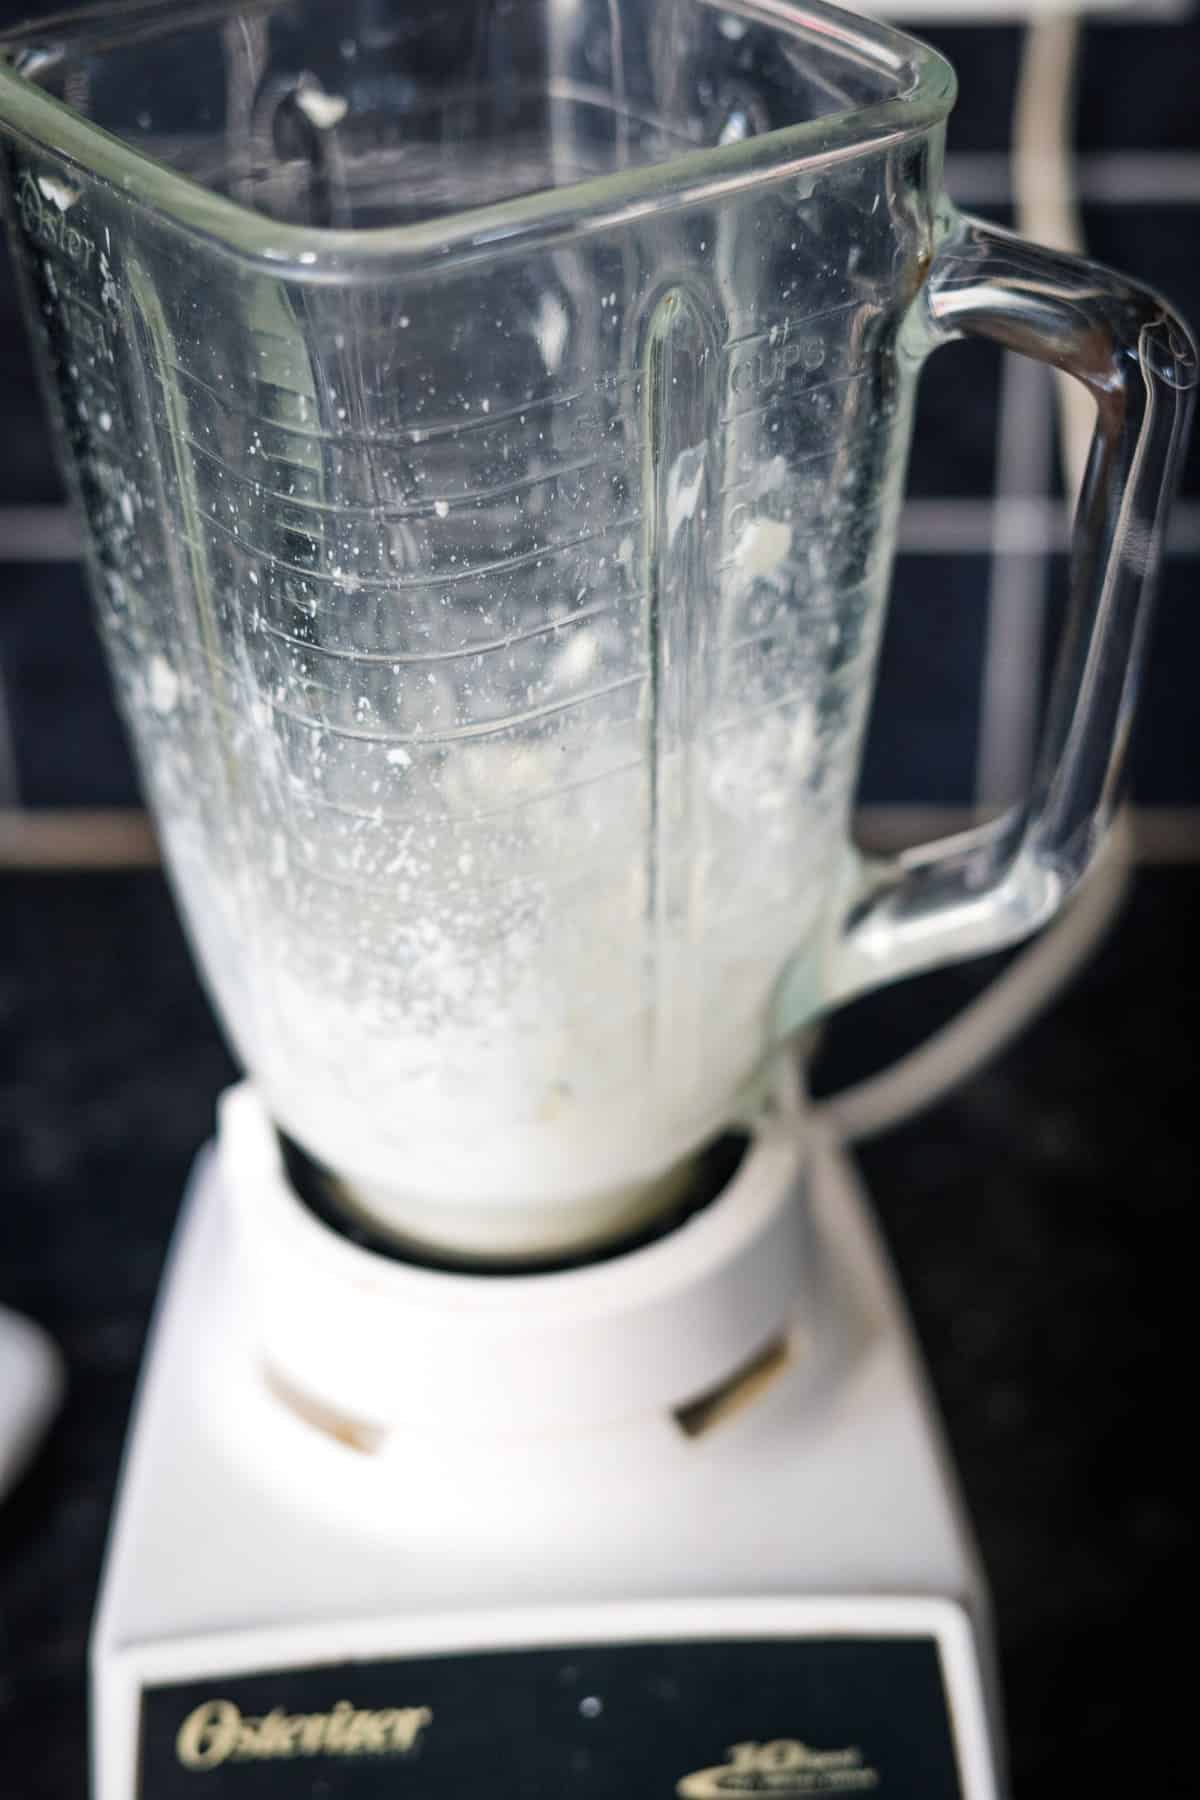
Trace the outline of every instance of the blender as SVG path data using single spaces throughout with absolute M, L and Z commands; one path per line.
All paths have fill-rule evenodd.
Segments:
M 852 1169 L 806 1102 L 794 1044 L 830 1006 L 877 983 L 1021 939 L 1055 915 L 1099 854 L 1117 802 L 1160 542 L 1196 375 L 1189 334 L 1160 299 L 1116 275 L 957 215 L 939 182 L 952 71 L 912 39 L 825 6 L 671 0 L 460 0 L 423 15 L 386 1 L 134 2 L 10 35 L 0 56 L 2 180 L 17 269 L 65 464 L 83 514 L 96 608 L 186 931 L 247 1080 L 221 1100 L 216 1144 L 198 1158 L 171 1256 L 132 1429 L 92 1645 L 95 1797 L 508 1794 L 912 1793 L 989 1800 L 1003 1788 L 983 1585 L 901 1305 Z M 889 860 L 861 856 L 848 835 L 920 367 L 939 343 L 986 336 L 1077 376 L 1097 403 L 1097 428 L 1076 529 L 1070 618 L 1028 800 L 988 826 Z

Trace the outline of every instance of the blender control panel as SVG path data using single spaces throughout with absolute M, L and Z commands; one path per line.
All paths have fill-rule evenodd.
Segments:
M 891 1800 L 963 1800 L 938 1644 L 931 1636 L 606 1643 L 337 1663 L 147 1687 L 142 1698 L 139 1800 L 406 1800 L 461 1800 L 468 1794 L 495 1800 L 698 1800 L 751 1793 L 780 1796 L 880 1794 Z

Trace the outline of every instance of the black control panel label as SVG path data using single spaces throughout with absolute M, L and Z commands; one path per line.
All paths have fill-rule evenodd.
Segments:
M 938 1651 L 932 1638 L 683 1641 L 498 1651 L 342 1663 L 148 1687 L 143 1693 L 139 1800 L 520 1800 L 717 1800 L 723 1796 L 879 1795 L 885 1800 L 962 1800 Z

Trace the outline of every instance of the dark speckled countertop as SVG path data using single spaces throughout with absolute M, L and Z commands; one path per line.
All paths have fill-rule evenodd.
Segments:
M 1015 1797 L 1194 1793 L 1190 1740 L 1180 1726 L 1187 1640 L 1177 1622 L 1191 1535 L 1182 1474 L 1194 1402 L 1184 1360 L 1192 1348 L 1193 1263 L 1185 1248 L 1200 1103 L 1195 997 L 1200 989 L 1200 868 L 1143 873 L 1120 927 L 1080 982 L 1013 1050 L 929 1115 L 865 1148 L 860 1157 L 917 1320 L 992 1581 L 1006 1688 Z M 18 1800 L 71 1800 L 85 1793 L 85 1643 L 120 1447 L 150 1305 L 189 1159 L 211 1126 L 214 1096 L 233 1071 L 199 991 L 159 875 L 0 876 L 0 1297 L 53 1329 L 70 1363 L 71 1397 L 45 1452 L 0 1516 L 0 1795 Z M 918 1038 L 980 984 L 986 969 L 952 970 L 857 1004 L 831 1030 L 819 1076 L 827 1084 L 876 1064 Z

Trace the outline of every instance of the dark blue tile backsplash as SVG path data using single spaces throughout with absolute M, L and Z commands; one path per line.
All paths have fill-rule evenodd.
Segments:
M 908 485 L 909 498 L 983 498 L 994 490 L 996 467 L 996 426 L 1000 397 L 1002 354 L 993 344 L 954 342 L 938 349 L 926 364 L 919 385 Z
M 3 417 L 0 426 L 0 506 L 58 503 L 63 499 L 63 486 L 46 426 L 41 394 L 31 373 L 29 348 L 18 310 L 11 264 L 4 231 L 0 229 L 0 392 L 3 396 Z M 0 604 L 7 586 L 7 568 L 0 562 Z M 0 554 L 3 554 L 3 540 L 0 536 Z
M 1194 555 L 1169 559 L 1160 589 L 1154 651 L 1150 661 L 1134 744 L 1136 796 L 1148 803 L 1178 806 L 1200 803 L 1200 710 L 1196 696 L 1197 669 L 1200 656 L 1200 618 L 1197 607 L 1197 577 L 1200 572 L 1200 560 Z
M 1016 87 L 1022 40 L 1022 29 L 1014 24 L 991 25 L 975 23 L 931 28 L 914 26 L 915 33 L 937 46 L 950 60 L 958 76 L 958 101 L 951 123 L 950 148 L 958 152 L 1005 151 L 1010 143 L 1013 100 Z
M 924 804 L 970 806 L 974 795 L 976 711 L 973 700 L 983 662 L 989 558 L 983 554 L 962 556 L 909 554 L 898 560 L 880 659 L 877 687 L 862 771 L 861 796 L 875 804 L 906 804 L 917 798 Z
M 1075 139 L 1080 151 L 1147 150 L 1197 150 L 1196 82 L 1200 35 L 1194 16 L 1185 15 L 1177 21 L 1142 23 L 1136 17 L 1092 27 L 1085 34 L 1080 61 Z
M 968 805 L 974 799 L 981 684 L 987 634 L 991 529 L 988 502 L 997 485 L 997 423 L 1003 383 L 1003 358 L 981 345 L 956 345 L 939 352 L 925 370 L 918 408 L 908 513 L 863 772 L 861 798 L 868 803 Z M 11 734 L 11 745 L 0 744 L 0 770 L 15 768 L 15 794 L 0 795 L 0 805 L 65 806 L 132 803 L 137 788 L 76 566 L 29 556 L 39 517 L 26 509 L 58 505 L 62 498 L 6 263 L 0 252 L 0 381 L 6 415 L 0 437 L 0 731 Z M 1194 100 L 1200 64 L 1200 22 L 1093 24 L 1084 31 L 1076 129 L 1086 240 L 1093 256 L 1131 271 L 1169 295 L 1194 320 L 1200 320 L 1200 111 Z M 1200 737 L 1194 723 L 1193 672 L 1200 664 L 1200 615 L 1194 597 L 1200 550 L 1200 446 L 1196 442 L 1185 472 L 1184 501 L 1165 577 L 1136 762 L 1136 796 L 1146 804 L 1200 805 Z M 1022 29 L 1008 25 L 927 31 L 959 69 L 961 99 L 950 129 L 948 182 L 959 202 L 1008 224 L 1007 160 Z M 1050 636 L 1061 605 L 1065 559 L 1055 555 L 1047 573 Z M 1031 540 L 1030 555 L 1050 554 L 1051 543 Z M 0 0 L 0 25 L 20 11 Z
M 0 654 L 6 675 L 7 701 L 19 793 L 24 805 L 128 805 L 138 795 L 125 735 L 113 705 L 103 652 L 93 625 L 90 601 L 79 565 L 11 563 L 3 565 L 0 605 Z

